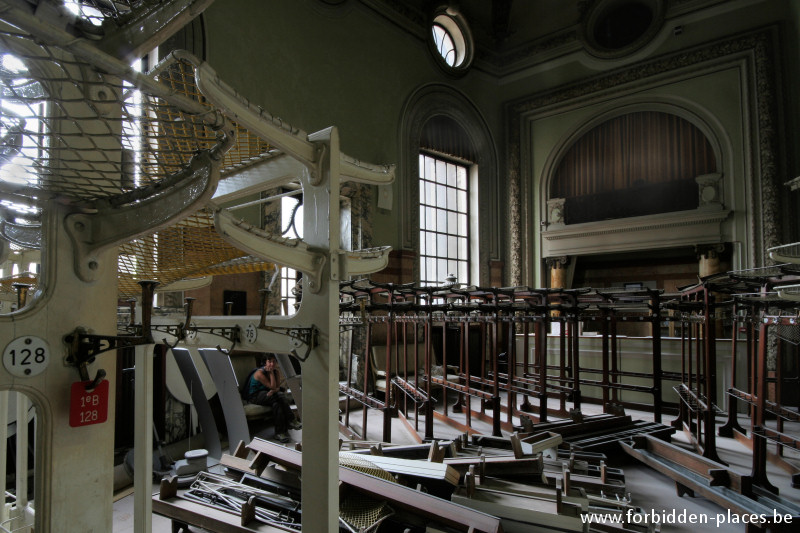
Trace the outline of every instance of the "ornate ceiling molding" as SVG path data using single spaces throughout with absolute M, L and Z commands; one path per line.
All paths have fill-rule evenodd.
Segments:
M 752 255 L 746 261 L 763 265 L 765 260 L 764 250 L 779 243 L 779 225 L 778 168 L 782 166 L 778 158 L 778 104 L 775 86 L 776 66 L 779 62 L 775 44 L 778 38 L 777 26 L 763 29 L 661 57 L 575 83 L 559 87 L 510 103 L 506 109 L 508 128 L 507 160 L 509 185 L 509 283 L 523 284 L 523 256 L 530 252 L 532 245 L 523 231 L 531 225 L 538 227 L 540 220 L 533 220 L 533 211 L 522 204 L 529 195 L 529 185 L 521 178 L 521 140 L 524 127 L 538 114 L 555 111 L 579 104 L 586 104 L 612 91 L 624 92 L 686 69 L 725 61 L 738 55 L 746 58 L 752 64 L 751 79 L 747 81 L 752 87 L 750 98 L 755 112 L 750 159 L 757 168 L 751 169 L 755 182 L 751 185 L 760 197 L 760 202 L 753 201 L 748 212 L 751 235 L 756 237 Z

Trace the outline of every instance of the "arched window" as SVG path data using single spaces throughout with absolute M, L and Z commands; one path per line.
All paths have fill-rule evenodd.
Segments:
M 420 282 L 425 285 L 434 285 L 442 283 L 450 276 L 455 276 L 457 283 L 470 283 L 472 249 L 476 246 L 473 239 L 475 233 L 470 226 L 470 212 L 476 210 L 470 201 L 470 191 L 476 189 L 478 167 L 474 163 L 474 151 L 462 128 L 453 119 L 443 116 L 432 117 L 425 125 L 420 142 L 419 167 L 419 203 L 420 207 L 419 240 Z
M 445 274 L 455 274 L 459 283 L 485 285 L 490 283 L 490 264 L 494 266 L 502 254 L 500 228 L 496 221 L 499 209 L 498 192 L 498 160 L 493 140 L 486 122 L 470 100 L 450 86 L 431 84 L 421 87 L 411 94 L 404 107 L 400 130 L 401 156 L 398 172 L 399 212 L 402 245 L 405 250 L 427 255 L 430 249 L 420 241 L 423 236 L 425 209 L 432 200 L 439 212 L 455 219 L 454 227 L 458 230 L 458 214 L 449 210 L 452 205 L 459 207 L 459 195 L 470 212 L 460 219 L 467 221 L 468 263 L 466 280 L 448 264 Z M 420 164 L 421 156 L 444 160 L 445 169 L 448 163 L 455 168 L 462 165 L 467 172 L 466 189 L 459 193 L 458 180 L 455 187 L 446 193 L 455 196 L 455 204 L 425 198 Z M 405 273 L 415 281 L 423 280 L 443 282 L 437 265 L 435 279 L 422 271 L 419 259 L 413 262 L 413 270 Z

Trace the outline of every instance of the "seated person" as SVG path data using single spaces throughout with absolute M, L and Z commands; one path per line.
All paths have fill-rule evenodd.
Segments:
M 247 398 L 250 403 L 271 406 L 274 416 L 276 439 L 285 443 L 291 440 L 287 432 L 289 428 L 294 429 L 299 429 L 303 426 L 296 419 L 287 399 L 280 387 L 281 383 L 276 359 L 274 354 L 267 354 L 264 365 L 252 373 L 247 384 Z

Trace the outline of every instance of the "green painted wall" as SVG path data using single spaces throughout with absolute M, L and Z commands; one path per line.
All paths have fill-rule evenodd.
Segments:
M 250 100 L 308 133 L 335 124 L 340 130 L 342 149 L 348 154 L 371 163 L 397 163 L 400 157 L 398 131 L 404 102 L 414 90 L 427 83 L 447 83 L 472 101 L 490 128 L 500 161 L 499 196 L 504 207 L 507 194 L 505 187 L 505 107 L 510 102 L 627 68 L 664 54 L 701 45 L 751 29 L 777 24 L 781 26 L 782 78 L 781 96 L 786 119 L 781 136 L 788 180 L 800 173 L 795 153 L 799 147 L 795 132 L 800 124 L 796 95 L 799 87 L 798 28 L 800 24 L 800 0 L 731 0 L 711 4 L 707 13 L 690 12 L 692 5 L 677 3 L 680 9 L 650 45 L 626 61 L 599 61 L 577 49 L 561 57 L 500 78 L 474 68 L 461 79 L 450 78 L 437 67 L 423 38 L 411 34 L 354 0 L 333 8 L 317 0 L 218 0 L 205 13 L 208 59 L 222 78 Z M 397 205 L 399 196 L 395 185 L 393 210 L 375 210 L 374 243 L 398 246 L 399 234 L 396 216 L 404 206 Z M 710 82 L 700 89 L 731 103 L 731 109 L 719 109 L 720 120 L 727 122 L 739 115 L 727 86 Z M 538 154 L 554 141 L 546 135 L 535 139 L 530 154 Z M 507 232 L 506 214 L 502 209 L 496 222 Z M 473 27 L 487 26 L 490 21 L 470 21 Z M 512 21 L 512 31 L 525 31 Z M 679 36 L 673 33 L 675 25 L 683 28 Z
M 222 78 L 253 102 L 309 133 L 333 125 L 339 128 L 343 152 L 371 163 L 398 163 L 398 130 L 403 104 L 416 87 L 429 83 L 448 83 L 471 98 L 482 111 L 495 136 L 502 136 L 500 102 L 496 96 L 496 81 L 476 70 L 457 80 L 448 77 L 435 64 L 424 41 L 409 34 L 353 0 L 338 8 L 329 8 L 315 0 L 289 0 L 266 2 L 259 0 L 227 0 L 215 2 L 206 12 L 208 60 Z M 374 243 L 398 246 L 395 219 L 397 192 L 393 211 L 376 210 Z

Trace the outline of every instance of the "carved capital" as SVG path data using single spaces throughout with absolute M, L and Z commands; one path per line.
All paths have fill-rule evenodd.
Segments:
M 791 191 L 795 191 L 799 189 L 800 189 L 800 176 L 798 176 L 793 179 L 786 182 L 783 184 L 789 187 Z
M 717 259 L 721 254 L 725 252 L 726 248 L 725 243 L 714 243 L 716 244 L 695 245 L 695 251 L 699 260 L 704 258 L 707 259 Z
M 564 214 L 565 198 L 555 198 L 547 200 L 547 221 L 548 225 L 564 225 Z
M 722 205 L 722 173 L 710 173 L 695 177 L 695 180 L 698 186 L 699 198 L 699 206 L 701 207 L 714 205 L 718 206 Z
M 565 255 L 563 256 L 558 256 L 545 258 L 545 262 L 549 269 L 558 269 L 565 268 L 569 263 L 570 257 Z

